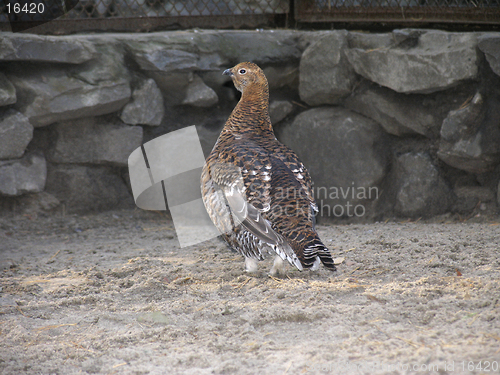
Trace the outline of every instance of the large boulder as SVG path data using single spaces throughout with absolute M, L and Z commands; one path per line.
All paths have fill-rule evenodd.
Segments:
M 300 63 L 300 70 L 299 93 L 302 100 L 310 105 L 333 104 L 337 104 L 345 97 L 351 94 L 357 77 L 351 65 L 344 54 L 347 47 L 347 31 L 343 31 L 335 31 L 324 36 L 314 43 L 309 46 L 303 53 Z
M 478 38 L 478 46 L 480 50 L 484 53 L 489 64 L 491 68 L 496 74 L 500 76 L 500 35 L 496 34 L 487 34 Z
M 87 62 L 74 66 L 70 67 L 70 76 L 92 85 L 98 85 L 104 82 L 127 82 L 131 80 L 130 73 L 126 65 L 123 48 L 115 39 L 105 35 L 97 39 L 90 41 L 95 49 L 97 54 L 95 58 Z M 81 40 L 82 36 L 74 36 L 76 41 Z
M 217 31 L 197 31 L 159 32 L 146 35 L 142 34 L 128 35 L 121 40 L 126 47 L 127 52 L 143 71 L 150 72 L 159 72 L 163 73 L 219 70 L 227 61 L 218 52 L 218 48 L 220 41 Z
M 439 158 L 453 167 L 477 174 L 486 172 L 494 168 L 500 161 L 500 129 L 497 122 L 500 117 L 500 99 L 493 97 L 485 98 L 478 92 L 467 106 L 450 112 L 443 122 L 441 130 L 441 138 L 438 153 Z
M 52 210 L 60 205 L 59 200 L 52 195 L 44 191 L 37 193 L 31 193 L 22 195 L 16 198 L 15 203 L 15 211 L 24 214 L 31 216 L 40 213 L 53 212 Z
M 298 87 L 299 79 L 299 66 L 294 64 L 289 64 L 285 66 L 281 65 L 277 67 L 272 66 L 266 67 L 263 70 L 266 77 L 268 81 L 270 91 L 281 88 L 286 87 L 295 91 Z
M 128 54 L 137 64 L 141 70 L 149 72 L 158 72 L 167 73 L 183 71 L 193 71 L 198 69 L 199 58 L 198 53 L 200 51 L 195 39 L 198 39 L 198 33 L 183 31 L 173 33 L 171 32 L 152 33 L 147 35 L 142 34 L 128 35 L 124 36 L 122 40 Z M 210 32 L 205 36 L 210 39 L 213 32 Z
M 116 172 L 114 168 L 105 166 L 86 166 L 70 164 L 51 164 L 48 169 L 46 191 L 57 198 L 65 207 L 67 213 L 77 212 L 96 211 L 133 207 L 134 200 L 128 190 L 124 181 Z
M 50 161 L 57 163 L 76 163 L 99 164 L 107 164 L 119 166 L 126 166 L 128 158 L 132 151 L 141 146 L 143 137 L 143 131 L 142 127 L 124 125 L 108 123 L 101 118 L 92 117 L 55 124 L 53 128 L 55 140 L 49 154 Z
M 33 127 L 30 123 L 27 117 L 12 109 L 8 109 L 5 113 L 0 114 L 0 159 L 12 159 L 19 158 L 24 154 L 26 147 L 33 137 Z
M 477 36 L 473 33 L 451 33 L 432 30 L 428 31 L 398 31 L 393 34 L 392 43 L 387 46 L 387 40 L 382 38 L 374 39 L 372 44 L 365 37 L 350 40 L 350 47 L 346 52 L 348 58 L 356 72 L 367 79 L 401 93 L 430 93 L 453 87 L 463 81 L 476 78 L 478 74 L 478 67 Z
M 5 161 L 0 161 L 0 195 L 12 196 L 16 196 L 28 193 L 35 193 L 43 191 L 45 186 L 47 174 L 47 168 L 45 159 L 43 156 L 36 154 L 29 154 L 20 159 L 17 159 Z
M 84 60 L 81 64 L 68 66 L 64 69 L 58 66 L 50 65 L 36 66 L 32 69 L 28 70 L 22 66 L 7 65 L 6 73 L 16 88 L 19 97 L 14 107 L 27 116 L 35 127 L 48 125 L 55 122 L 84 117 L 101 115 L 118 111 L 129 101 L 131 95 L 130 84 L 130 75 L 125 65 L 123 53 L 115 40 L 108 37 L 104 37 L 93 40 L 87 40 L 81 36 L 75 36 L 71 39 L 75 45 L 92 45 L 92 59 L 88 61 Z M 70 37 L 60 37 L 65 40 Z
M 181 32 L 160 38 L 158 34 L 154 35 L 151 41 L 147 43 L 141 39 L 132 38 L 124 41 L 127 47 L 127 51 L 132 57 L 145 75 L 154 80 L 161 90 L 166 105 L 170 106 L 182 104 L 185 98 L 189 84 L 193 81 L 193 71 L 198 70 L 198 59 L 197 50 L 191 39 L 186 36 L 184 32 Z
M 300 33 L 292 30 L 263 30 L 258 32 L 241 30 L 243 31 L 220 31 L 218 43 L 216 51 L 219 51 L 226 60 L 236 63 L 246 61 L 250 61 L 260 65 L 283 63 L 289 64 L 300 59 L 301 55 L 301 50 L 297 47 L 297 42 L 300 37 Z
M 409 152 L 396 157 L 393 168 L 393 175 L 391 184 L 395 190 L 395 212 L 401 216 L 414 218 L 423 217 L 430 217 L 445 213 L 453 203 L 454 196 L 452 191 L 427 153 L 419 152 Z
M 214 105 L 218 102 L 218 97 L 214 90 L 207 86 L 203 81 L 198 75 L 194 74 L 192 81 L 188 85 L 186 89 L 186 95 L 182 103 L 182 104 L 189 105 L 196 107 L 210 107 Z
M 380 195 L 380 185 L 387 171 L 389 144 L 385 134 L 379 125 L 373 121 L 363 116 L 339 107 L 325 107 L 308 110 L 297 116 L 291 125 L 282 127 L 278 130 L 278 138 L 296 152 L 308 169 L 315 183 L 314 192 L 322 215 L 339 217 L 352 216 L 364 216 Z
M 3 106 L 12 104 L 16 102 L 16 91 L 14 86 L 13 85 L 7 78 L 4 74 L 0 72 L 0 106 Z
M 287 30 L 264 30 L 259 32 L 249 31 L 215 30 L 201 31 L 160 32 L 144 35 L 128 36 L 121 39 L 132 57 L 143 70 L 168 73 L 182 71 L 219 70 L 224 66 L 243 61 L 251 61 L 262 65 L 274 63 L 289 63 L 300 59 L 301 52 L 297 45 L 297 40 L 301 37 L 299 32 Z
M 15 86 L 18 93 L 18 99 L 14 107 L 26 116 L 34 127 L 45 126 L 55 122 L 91 116 L 95 116 L 115 112 L 122 108 L 129 100 L 131 96 L 130 84 L 127 80 L 111 81 L 103 81 L 96 85 L 91 84 L 71 76 L 63 70 L 52 67 L 41 71 L 26 71 L 10 74 L 9 78 Z
M 354 111 L 362 114 L 376 121 L 383 127 L 385 131 L 393 135 L 402 136 L 420 134 L 432 138 L 437 137 L 444 117 L 436 105 L 426 104 L 431 101 L 426 99 L 421 95 L 406 95 L 397 93 L 389 89 L 365 82 L 356 90 L 354 94 L 347 98 L 344 105 L 348 108 Z M 445 100 L 439 100 L 439 107 L 445 105 Z
M 482 205 L 485 206 L 496 206 L 495 198 L 495 194 L 492 190 L 487 187 L 481 186 L 458 186 L 454 188 L 454 193 L 457 199 L 455 203 L 452 208 L 453 211 L 462 214 L 470 214 L 476 209 Z
M 120 117 L 123 122 L 130 125 L 144 125 L 157 126 L 161 124 L 165 111 L 162 93 L 153 79 L 148 79 L 140 82 L 137 88 L 133 90 L 132 97 L 132 101 L 126 105 L 123 109 Z
M 362 49 L 362 50 L 383 49 L 387 49 L 394 45 L 394 44 L 399 42 L 394 37 L 401 35 L 395 31 L 392 33 L 374 33 L 352 32 L 348 33 L 348 38 L 349 48 Z
M 141 47 L 145 50 L 139 50 L 135 51 L 134 56 L 135 60 L 140 67 L 142 69 L 146 71 L 153 71 L 168 72 L 182 70 L 193 70 L 197 67 L 198 57 L 196 54 L 176 49 L 166 49 L 162 46 L 158 47 L 150 44 L 146 44 Z
M 201 73 L 216 72 L 220 76 L 223 70 L 231 67 L 238 62 L 247 61 L 255 62 L 264 68 L 266 64 L 285 64 L 293 65 L 298 63 L 301 53 L 295 44 L 300 34 L 293 31 L 277 30 L 257 32 L 249 31 L 197 31 L 164 32 L 148 34 L 147 36 L 128 36 L 121 39 L 129 56 L 135 61 L 145 75 L 155 80 L 162 91 L 166 105 L 171 106 L 182 104 L 186 101 L 193 102 L 193 93 L 188 91 L 198 82 L 193 73 Z M 213 103 L 215 99 L 214 92 L 210 92 L 209 103 Z M 204 106 L 208 101 L 202 100 Z M 289 75 L 295 74 L 291 70 Z M 200 100 L 194 98 L 195 103 Z
M 31 34 L 7 33 L 1 33 L 0 40 L 0 61 L 31 61 L 57 63 L 64 63 L 79 64 L 90 60 L 96 57 L 97 53 L 92 43 L 80 40 L 76 40 L 71 36 L 40 36 Z
M 500 181 L 499 181 L 497 189 L 497 202 L 499 208 L 500 206 Z
M 154 80 L 159 87 L 164 98 L 165 105 L 170 106 L 181 105 L 186 97 L 188 88 L 194 78 L 194 74 L 191 72 L 178 72 L 166 73 L 153 71 L 151 72 L 146 72 L 146 75 Z
M 269 109 L 269 114 L 271 119 L 271 123 L 274 125 L 281 121 L 293 111 L 293 105 L 290 101 L 282 100 L 275 100 L 270 102 Z

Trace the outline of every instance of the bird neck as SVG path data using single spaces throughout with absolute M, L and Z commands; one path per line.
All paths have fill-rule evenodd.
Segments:
M 243 92 L 240 100 L 234 109 L 228 121 L 229 131 L 241 133 L 265 135 L 271 135 L 274 139 L 274 134 L 269 115 L 269 95 L 267 87 L 254 86 L 252 87 L 247 87 Z

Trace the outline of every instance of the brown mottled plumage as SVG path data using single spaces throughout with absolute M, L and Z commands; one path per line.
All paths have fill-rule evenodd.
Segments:
M 287 260 L 300 270 L 304 268 L 317 268 L 320 261 L 329 269 L 336 270 L 329 251 L 322 243 L 314 227 L 314 214 L 317 209 L 312 193 L 312 182 L 308 172 L 295 153 L 276 139 L 272 127 L 269 115 L 269 97 L 267 80 L 262 70 L 255 64 L 246 62 L 239 64 L 223 73 L 232 77 L 235 87 L 242 92 L 242 96 L 226 123 L 212 151 L 208 157 L 202 173 L 201 184 L 203 200 L 210 217 L 230 247 L 245 256 L 248 271 L 256 271 L 256 260 L 263 260 L 263 249 L 278 255 L 272 270 L 272 274 L 282 267 L 280 259 Z

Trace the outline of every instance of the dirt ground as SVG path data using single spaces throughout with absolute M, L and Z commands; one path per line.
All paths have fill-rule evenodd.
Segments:
M 26 215 L 0 219 L 0 373 L 5 374 L 410 374 L 425 373 L 452 374 L 500 374 L 500 226 L 493 219 L 482 223 L 458 222 L 425 223 L 403 222 L 319 226 L 319 233 L 336 258 L 345 258 L 335 274 L 323 268 L 316 272 L 289 270 L 288 274 L 277 279 L 267 276 L 272 260 L 264 261 L 259 275 L 246 275 L 242 258 L 229 250 L 217 239 L 187 248 L 180 249 L 172 223 L 163 213 L 126 210 L 79 216 L 74 215 L 43 217 Z

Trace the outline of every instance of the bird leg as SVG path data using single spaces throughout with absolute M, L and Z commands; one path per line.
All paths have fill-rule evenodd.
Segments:
M 274 261 L 273 265 L 270 271 L 270 275 L 272 276 L 276 276 L 279 274 L 284 275 L 286 270 L 286 263 L 281 257 L 277 255 L 274 260 Z
M 310 270 L 313 271 L 317 271 L 319 268 L 319 266 L 321 262 L 319 257 L 317 255 L 316 259 L 313 264 Z
M 245 257 L 245 268 L 246 272 L 251 273 L 256 273 L 258 269 L 258 260 L 253 258 Z

